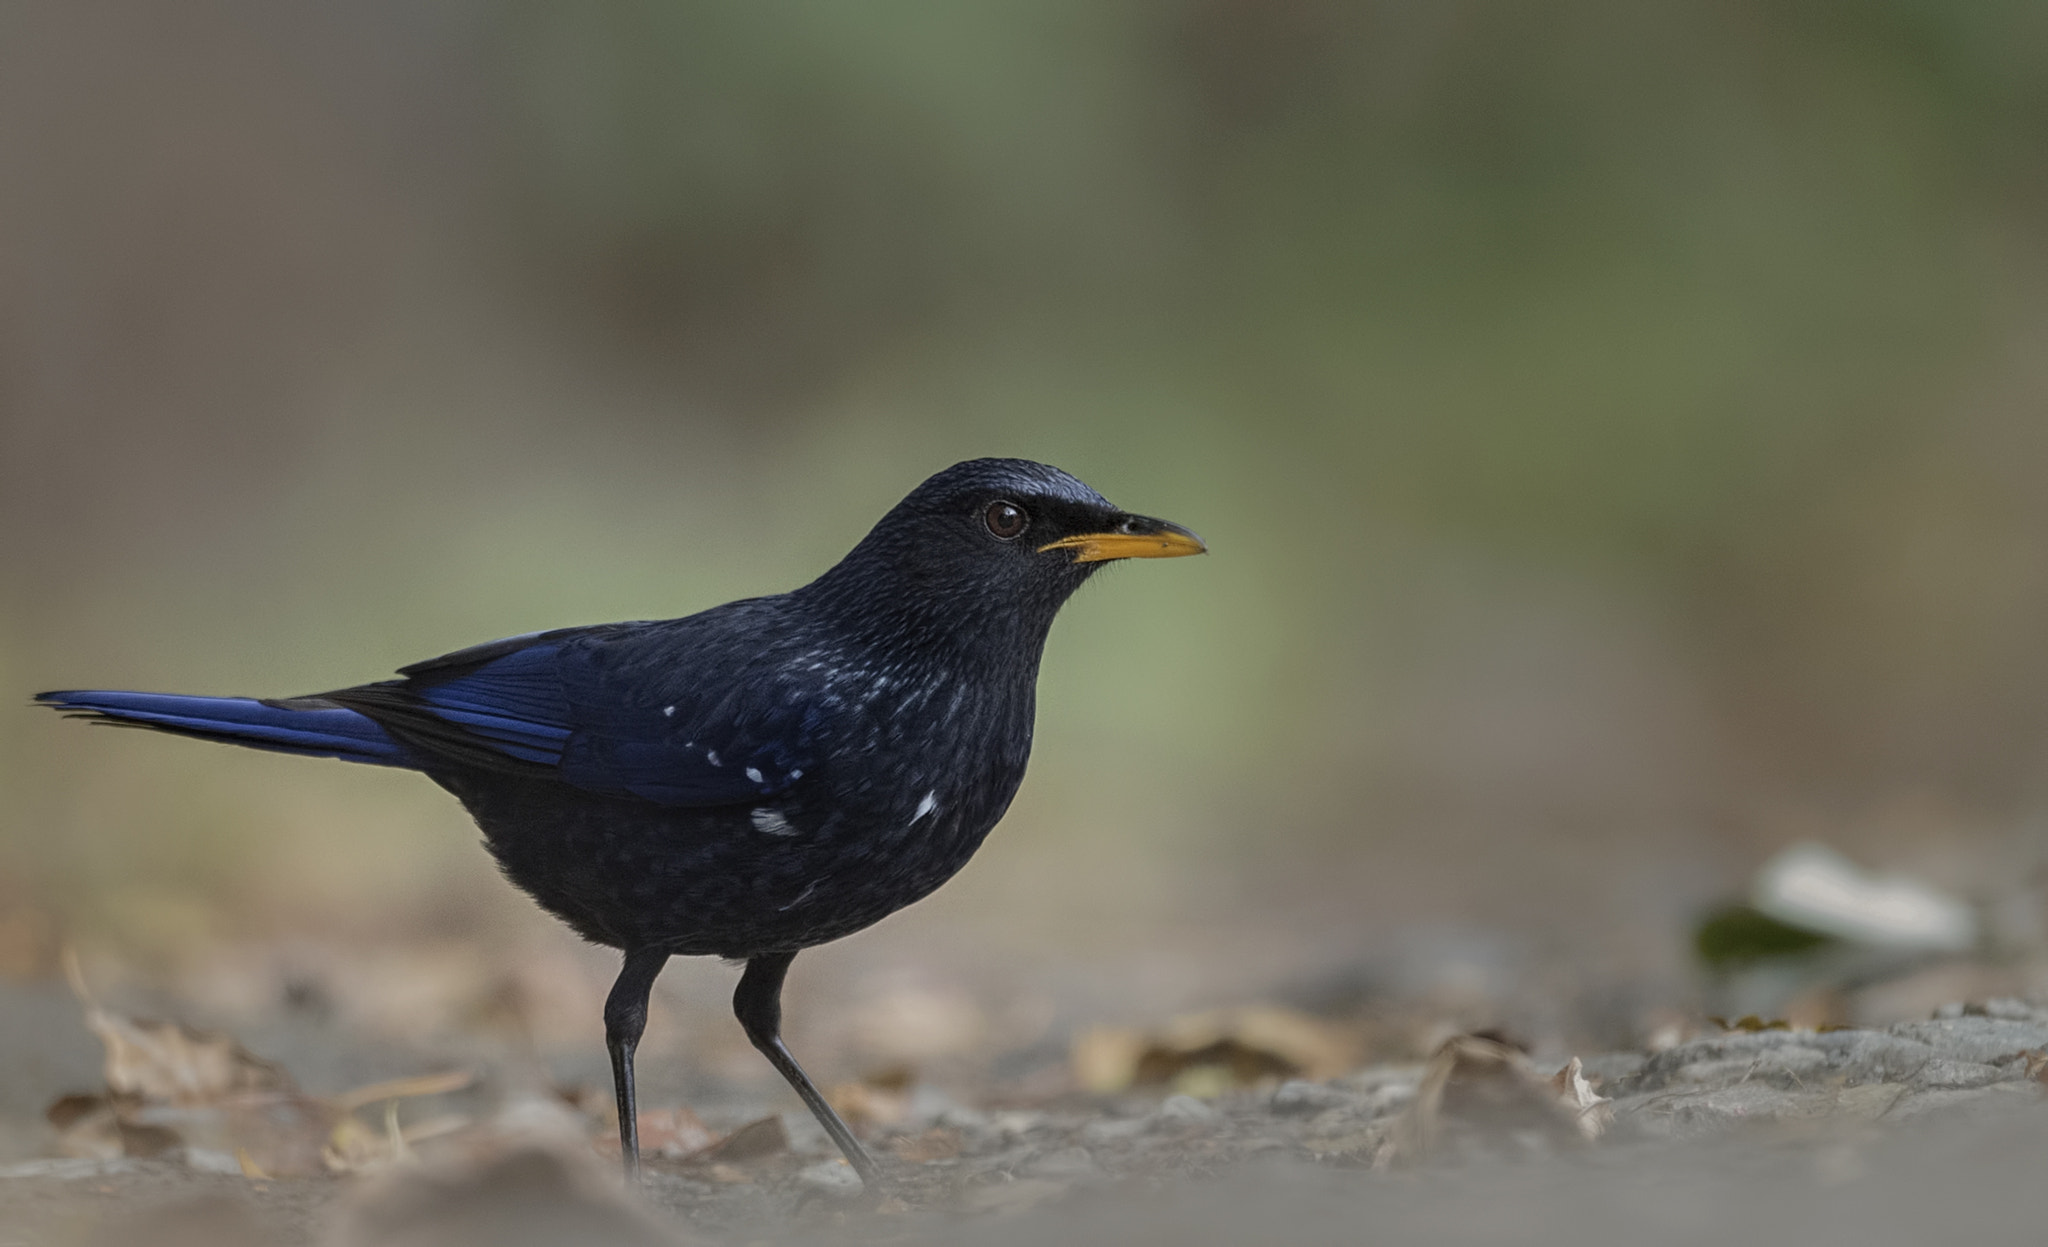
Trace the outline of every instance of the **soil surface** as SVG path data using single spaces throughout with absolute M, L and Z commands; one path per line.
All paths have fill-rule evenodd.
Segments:
M 30 1157 L 0 1165 L 0 1244 L 733 1243 L 1289 1242 L 1726 1243 L 1754 1236 L 1803 1243 L 2039 1242 L 2048 1220 L 2048 1185 L 2037 1177 L 2048 1129 L 2042 1079 L 2048 1057 L 2048 1008 L 1998 1000 L 1883 1029 L 1722 1031 L 1655 1051 L 1599 1054 L 1581 1060 L 1582 1084 L 1553 1080 L 1554 1063 L 1481 1039 L 1422 1063 L 1372 1064 L 1336 1079 L 1269 1082 L 1202 1099 L 1183 1094 L 1066 1095 L 1029 1108 L 972 1106 L 922 1086 L 901 1091 L 894 1122 L 867 1131 L 890 1177 L 887 1192 L 867 1193 L 800 1111 L 751 1132 L 751 1145 L 650 1159 L 643 1188 L 626 1194 L 571 1109 L 528 1103 L 499 1110 L 505 1125 L 480 1143 L 346 1177 L 252 1178 L 200 1150 L 148 1159 Z M 77 1064 L 91 1070 L 98 1057 L 82 1034 Z

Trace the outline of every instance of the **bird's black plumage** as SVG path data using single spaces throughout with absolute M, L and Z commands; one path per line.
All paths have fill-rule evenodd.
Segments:
M 621 949 L 627 961 L 606 1010 L 628 1167 L 636 1163 L 631 1064 L 652 982 L 669 955 L 714 955 L 748 962 L 734 1005 L 751 1038 L 796 1088 L 867 1180 L 875 1167 L 790 1058 L 778 1035 L 780 981 L 796 951 L 858 930 L 929 893 L 962 867 L 1007 808 L 1023 776 L 1031 745 L 1037 667 L 1058 608 L 1105 560 L 1200 553 L 1202 543 L 1178 526 L 1122 512 L 1070 475 L 1032 461 L 989 459 L 957 464 L 922 483 L 826 574 L 792 593 L 735 602 L 680 619 L 563 629 L 493 642 L 402 669 L 400 678 L 284 701 L 96 691 L 45 693 L 38 700 L 91 718 L 264 748 L 418 769 L 459 797 L 508 877 L 589 940 Z

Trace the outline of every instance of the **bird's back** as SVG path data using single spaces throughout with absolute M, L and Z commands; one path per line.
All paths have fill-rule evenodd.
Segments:
M 883 651 L 820 626 L 776 597 L 603 637 L 609 658 L 587 660 L 609 674 L 608 680 L 572 684 L 578 697 L 603 696 L 601 710 L 583 703 L 578 712 L 611 734 L 594 743 L 571 741 L 563 756 L 611 759 L 605 783 L 570 783 L 559 768 L 484 766 L 456 758 L 423 768 L 469 808 L 508 877 L 587 937 L 605 944 L 740 958 L 813 945 L 854 932 L 929 893 L 962 867 L 1003 814 L 1022 779 L 1030 748 L 1036 660 L 992 670 L 964 669 L 939 654 Z M 704 796 L 707 772 L 734 783 L 716 800 L 662 800 L 622 789 L 622 775 L 657 796 L 684 789 Z M 660 763 L 634 773 L 617 768 L 650 759 Z

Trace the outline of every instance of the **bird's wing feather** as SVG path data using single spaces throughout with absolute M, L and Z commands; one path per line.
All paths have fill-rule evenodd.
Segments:
M 405 678 L 324 695 L 373 718 L 421 754 L 488 769 L 549 772 L 578 789 L 678 806 L 710 806 L 759 800 L 785 791 L 813 764 L 825 721 L 818 708 L 776 686 L 772 672 L 751 675 L 743 658 L 758 647 L 728 646 L 663 625 L 609 625 L 510 638 L 405 668 Z

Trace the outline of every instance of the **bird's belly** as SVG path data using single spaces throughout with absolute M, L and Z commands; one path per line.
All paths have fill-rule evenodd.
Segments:
M 1007 806 L 1007 791 L 994 809 L 934 809 L 910 821 L 845 814 L 806 834 L 776 828 L 747 806 L 676 810 L 636 801 L 606 799 L 544 783 L 464 785 L 458 777 L 437 777 L 469 807 L 506 876 L 592 942 L 621 948 L 663 947 L 679 954 L 737 958 L 816 945 L 854 932 L 927 895 L 963 867 Z

